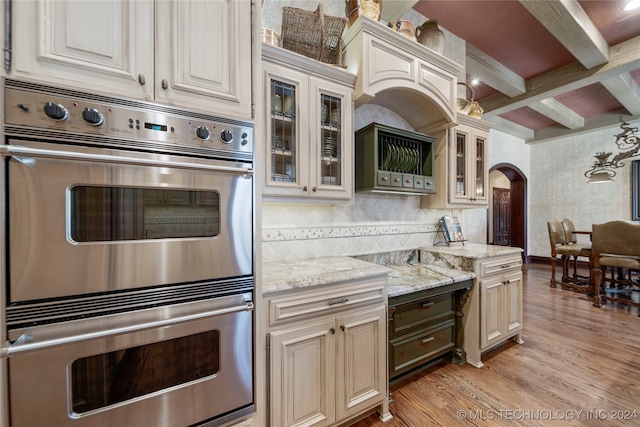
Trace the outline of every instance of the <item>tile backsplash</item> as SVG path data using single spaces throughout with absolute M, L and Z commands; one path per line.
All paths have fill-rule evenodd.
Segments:
M 295 205 L 263 204 L 262 209 L 262 246 L 263 262 L 269 262 L 302 259 L 314 257 L 343 255 L 349 256 L 414 249 L 423 246 L 432 245 L 436 236 L 436 225 L 443 214 L 456 214 L 456 211 L 435 209 L 431 210 L 420 209 L 420 196 L 408 196 L 365 194 L 356 194 L 352 205 Z
M 262 204 L 262 257 L 264 262 L 286 261 L 325 256 L 350 256 L 409 250 L 433 244 L 436 234 L 436 226 L 443 215 L 458 215 L 464 227 L 465 218 L 460 210 L 442 209 L 420 209 L 420 196 L 373 194 L 356 193 L 351 205 L 318 205 Z M 373 122 L 409 130 L 413 130 L 405 120 L 394 112 L 383 107 L 368 104 L 360 107 L 354 112 L 354 129 L 359 129 Z

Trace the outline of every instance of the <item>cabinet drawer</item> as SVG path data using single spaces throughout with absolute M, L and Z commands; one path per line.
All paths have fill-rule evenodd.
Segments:
M 507 258 L 503 258 L 492 260 L 488 260 L 480 263 L 480 277 L 484 277 L 488 275 L 499 273 L 504 273 L 516 271 L 520 270 L 522 266 L 522 258 L 518 253 L 517 255 L 511 256 Z
M 344 308 L 366 304 L 382 303 L 386 302 L 385 284 L 386 279 L 370 282 L 365 285 L 342 287 L 333 287 L 320 291 L 305 292 L 294 295 L 270 298 L 269 303 L 269 320 L 271 325 L 294 319 L 300 319 L 312 317 Z
M 454 303 L 453 292 L 441 295 L 422 299 L 395 307 L 390 308 L 389 336 L 392 337 L 408 332 L 414 329 L 422 328 L 436 322 L 454 318 Z
M 400 374 L 425 363 L 443 354 L 454 347 L 454 321 L 447 321 L 433 328 L 405 335 L 389 341 L 389 371 L 391 377 Z

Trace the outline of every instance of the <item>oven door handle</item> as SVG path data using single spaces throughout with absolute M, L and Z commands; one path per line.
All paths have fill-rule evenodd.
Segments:
M 238 305 L 231 307 L 187 315 L 166 319 L 158 320 L 93 332 L 89 332 L 76 335 L 50 339 L 46 339 L 34 342 L 28 333 L 21 335 L 14 343 L 7 346 L 3 346 L 0 350 L 0 358 L 12 357 L 23 353 L 51 348 L 84 341 L 102 338 L 156 328 L 169 326 L 189 321 L 198 320 L 203 318 L 223 315 L 246 311 L 253 311 L 254 305 L 252 301 L 245 301 L 242 305 Z
M 193 170 L 199 170 L 211 172 L 227 172 L 241 174 L 248 176 L 253 175 L 253 169 L 236 167 L 199 164 L 185 162 L 163 161 L 130 157 L 125 157 L 95 154 L 50 150 L 31 148 L 15 145 L 0 145 L 0 155 L 5 157 L 20 156 L 66 160 L 123 164 L 139 166 L 164 167 Z

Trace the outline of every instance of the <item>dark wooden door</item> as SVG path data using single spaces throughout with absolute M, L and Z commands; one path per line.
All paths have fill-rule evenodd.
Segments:
M 497 188 L 493 187 L 493 243 L 497 245 L 510 246 L 511 210 L 510 189 Z

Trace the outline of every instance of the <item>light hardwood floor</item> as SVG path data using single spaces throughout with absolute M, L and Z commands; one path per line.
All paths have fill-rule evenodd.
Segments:
M 524 314 L 523 345 L 510 342 L 483 355 L 484 367 L 462 366 L 443 362 L 391 385 L 392 399 L 390 409 L 394 418 L 385 424 L 374 414 L 356 423 L 351 427 L 382 426 L 388 427 L 473 426 L 640 426 L 640 320 L 637 309 L 610 305 L 603 309 L 595 308 L 585 294 L 549 287 L 550 267 L 542 265 L 524 265 Z

